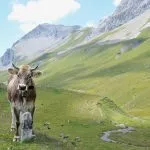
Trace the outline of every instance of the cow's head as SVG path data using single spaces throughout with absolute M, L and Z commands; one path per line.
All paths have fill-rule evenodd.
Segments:
M 10 74 L 15 75 L 16 79 L 17 77 L 18 85 L 18 90 L 23 92 L 24 93 L 28 91 L 30 89 L 34 88 L 34 86 L 32 78 L 34 77 L 38 77 L 42 74 L 38 69 L 37 71 L 38 66 L 34 68 L 32 68 L 28 65 L 23 65 L 19 67 L 18 67 L 13 64 L 12 63 L 13 68 L 9 68 L 8 71 Z

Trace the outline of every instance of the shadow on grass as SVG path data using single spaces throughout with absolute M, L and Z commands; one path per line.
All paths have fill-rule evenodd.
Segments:
M 100 77 L 104 77 L 108 76 L 111 77 L 126 73 L 133 72 L 140 72 L 144 71 L 149 72 L 150 65 L 147 63 L 144 64 L 143 62 L 146 60 L 148 60 L 150 57 L 150 52 L 146 52 L 137 57 L 131 60 L 118 64 L 115 65 L 107 68 L 101 68 L 98 70 L 86 76 L 79 77 L 78 79 L 81 80 L 79 79 L 90 78 Z
M 36 132 L 36 139 L 33 141 L 38 144 L 39 144 L 43 145 L 41 144 L 48 145 L 52 145 L 50 144 L 58 146 L 63 146 L 62 142 L 54 138 L 42 133 L 38 132 Z
M 38 132 L 36 132 L 36 138 L 30 141 L 21 143 L 22 142 L 18 143 L 14 143 L 13 146 L 14 148 L 14 146 L 18 148 L 17 150 L 33 149 L 33 150 L 37 149 L 35 150 L 69 150 L 69 149 L 63 142 L 59 140 L 54 138 L 42 133 Z

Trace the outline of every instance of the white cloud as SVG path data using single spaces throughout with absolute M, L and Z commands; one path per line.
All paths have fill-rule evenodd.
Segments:
M 92 21 L 88 21 L 85 26 L 88 27 L 96 27 L 97 25 L 97 23 L 95 21 L 91 20 Z
M 121 0 L 113 0 L 113 4 L 116 6 L 118 6 L 120 4 Z
M 24 32 L 26 33 L 30 31 L 35 28 L 38 24 L 34 23 L 23 23 L 21 24 L 20 25 L 20 29 Z
M 20 23 L 20 27 L 24 32 L 28 32 L 30 30 L 38 24 L 50 22 L 48 23 L 54 23 L 59 20 L 65 16 L 69 14 L 77 11 L 80 7 L 80 3 L 75 0 L 27 0 L 29 1 L 25 4 L 22 4 L 18 2 L 13 4 L 12 8 L 12 12 L 9 14 L 8 19 L 14 21 L 16 21 Z
M 86 23 L 86 27 L 93 27 L 95 25 L 93 21 L 90 21 Z

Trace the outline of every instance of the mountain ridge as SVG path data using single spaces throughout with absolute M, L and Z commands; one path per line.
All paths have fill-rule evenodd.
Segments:
M 0 66 L 6 66 L 8 65 L 15 59 L 19 61 L 23 59 L 32 59 L 32 58 L 40 55 L 45 51 L 51 47 L 55 47 L 55 45 L 62 43 L 69 35 L 80 30 L 81 27 L 76 25 L 77 26 L 72 26 L 56 25 L 45 23 L 39 25 L 28 33 L 26 34 L 12 45 L 11 50 L 11 51 L 6 51 L 0 59 Z M 9 57 L 12 53 L 12 50 L 15 55 Z M 10 57 L 12 58 L 13 56 L 13 59 L 9 59 Z
M 54 50 L 62 45 L 66 45 L 62 48 L 67 48 L 62 52 L 68 51 L 69 47 L 66 47 L 72 45 L 72 47 L 76 47 L 88 43 L 97 38 L 99 44 L 111 43 L 115 43 L 121 40 L 131 39 L 136 37 L 139 34 L 143 27 L 145 25 L 149 26 L 148 23 L 150 19 L 149 11 L 150 5 L 150 0 L 122 0 L 120 4 L 116 9 L 113 14 L 108 17 L 102 21 L 100 23 L 97 28 L 90 28 L 86 30 L 77 25 L 73 26 L 56 25 L 52 24 L 45 23 L 39 25 L 20 39 L 13 44 L 11 48 L 15 56 L 8 57 L 12 54 L 11 51 L 6 51 L 0 59 L 0 67 L 9 65 L 13 60 L 18 62 L 22 60 L 31 60 L 34 58 L 38 57 L 43 54 Z M 72 43 L 67 45 L 68 41 Z M 135 24 L 139 25 L 134 28 Z M 99 36 L 99 38 L 96 37 Z
M 93 34 L 99 34 L 103 32 L 107 32 L 112 30 L 119 26 L 124 24 L 138 16 L 143 13 L 147 10 L 150 9 L 150 0 L 122 0 L 120 3 L 120 4 L 116 9 L 113 14 L 107 17 L 107 18 L 100 22 L 97 28 L 93 30 Z

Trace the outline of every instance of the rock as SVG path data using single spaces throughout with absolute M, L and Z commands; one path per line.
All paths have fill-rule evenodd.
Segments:
M 49 126 L 51 124 L 49 122 L 45 122 L 44 125 L 45 126 Z
M 48 127 L 46 128 L 49 130 L 52 128 Z
M 75 140 L 76 142 L 80 142 L 81 141 L 80 137 L 76 137 Z
M 13 147 L 8 147 L 7 150 L 13 150 Z
M 76 142 L 75 141 L 71 141 L 71 144 L 75 146 L 76 146 Z
M 44 128 L 45 126 L 48 130 L 52 129 L 50 127 L 50 123 L 49 122 L 45 122 L 44 124 Z
M 65 135 L 64 134 L 63 139 L 68 139 L 69 137 L 69 135 Z
M 117 125 L 115 125 L 117 126 L 115 127 L 126 128 L 128 127 L 123 124 L 119 124 Z
M 36 136 L 31 133 L 33 133 L 32 128 L 32 117 L 30 112 L 24 112 L 26 113 L 21 113 L 20 116 L 20 120 L 21 128 L 20 126 L 21 130 L 20 135 L 21 142 L 28 141 L 34 138 Z
M 64 133 L 62 133 L 61 132 L 60 137 L 64 137 Z
M 69 135 L 65 135 L 64 133 L 61 133 L 60 136 L 62 139 L 68 139 L 69 137 Z

